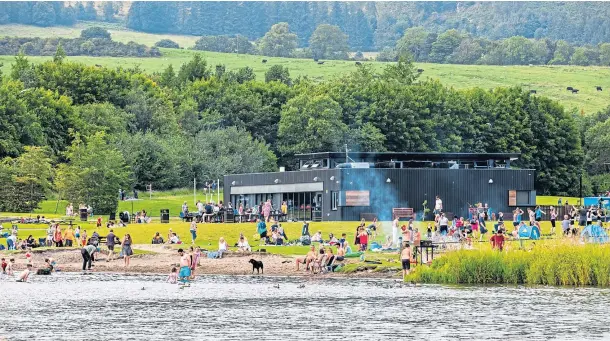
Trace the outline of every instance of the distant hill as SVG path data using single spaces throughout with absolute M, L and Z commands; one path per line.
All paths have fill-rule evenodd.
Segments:
M 422 26 L 429 31 L 439 33 L 453 28 L 467 32 L 476 37 L 499 39 L 519 35 L 529 38 L 541 38 L 546 37 L 556 40 L 562 39 L 577 44 L 596 44 L 610 41 L 610 3 L 598 2 L 134 2 L 129 10 L 127 24 L 130 29 L 162 33 L 176 33 L 202 35 L 241 34 L 253 39 L 260 38 L 276 22 L 288 22 L 292 30 L 299 36 L 302 45 L 306 44 L 317 24 L 326 23 L 337 25 L 350 36 L 350 45 L 352 49 L 372 50 L 394 45 L 407 27 Z
M 263 2 L 255 1 L 231 2 L 118 2 L 88 2 L 68 1 L 64 2 L 4 2 L 0 8 L 0 24 L 22 24 L 46 27 L 53 26 L 72 26 L 78 21 L 98 21 L 118 23 L 134 30 L 155 33 L 197 35 L 243 35 L 252 40 L 261 38 L 274 23 L 288 22 L 292 31 L 298 35 L 300 45 L 305 46 L 317 25 L 326 23 L 339 26 L 349 37 L 350 48 L 354 51 L 374 51 L 393 46 L 408 27 L 421 26 L 429 32 L 441 33 L 453 28 L 476 37 L 483 37 L 495 40 L 518 35 L 528 38 L 549 38 L 553 40 L 565 40 L 575 45 L 596 44 L 610 41 L 610 3 L 604 2 L 374 2 L 328 2 L 308 1 Z

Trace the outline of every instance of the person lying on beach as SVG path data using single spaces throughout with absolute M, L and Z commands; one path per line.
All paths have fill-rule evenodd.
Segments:
M 306 256 L 301 258 L 297 258 L 295 262 L 296 264 L 296 271 L 299 271 L 299 265 L 302 264 L 306 265 L 306 269 L 309 269 L 310 264 L 316 257 L 315 246 L 311 245 L 310 250 L 306 255 Z
M 17 282 L 27 282 L 28 278 L 32 268 L 32 266 L 31 264 L 27 264 L 27 266 L 25 270 L 20 274 L 17 280 Z

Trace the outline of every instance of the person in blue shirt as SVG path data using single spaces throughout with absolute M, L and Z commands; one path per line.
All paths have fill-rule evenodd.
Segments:
M 267 227 L 264 221 L 265 220 L 257 219 L 257 232 L 259 235 L 261 239 L 267 239 Z
M 542 217 L 542 215 L 546 215 L 546 213 L 541 210 L 539 206 L 537 206 L 535 210 L 535 220 L 538 222 L 540 222 Z

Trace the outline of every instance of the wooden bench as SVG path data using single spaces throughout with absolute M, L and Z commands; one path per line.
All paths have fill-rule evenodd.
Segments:
M 392 211 L 393 217 L 398 218 L 414 218 L 414 213 L 413 208 L 393 208 Z

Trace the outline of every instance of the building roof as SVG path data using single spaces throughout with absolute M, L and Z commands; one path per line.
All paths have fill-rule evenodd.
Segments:
M 476 161 L 499 160 L 515 160 L 520 157 L 521 153 L 446 153 L 424 152 L 348 152 L 349 158 L 360 161 L 367 162 L 398 161 L 423 161 L 436 162 L 459 161 Z M 345 160 L 346 156 L 346 152 L 320 152 L 316 153 L 297 154 L 295 157 L 302 160 L 321 159 L 329 158 L 332 159 L 341 159 Z

